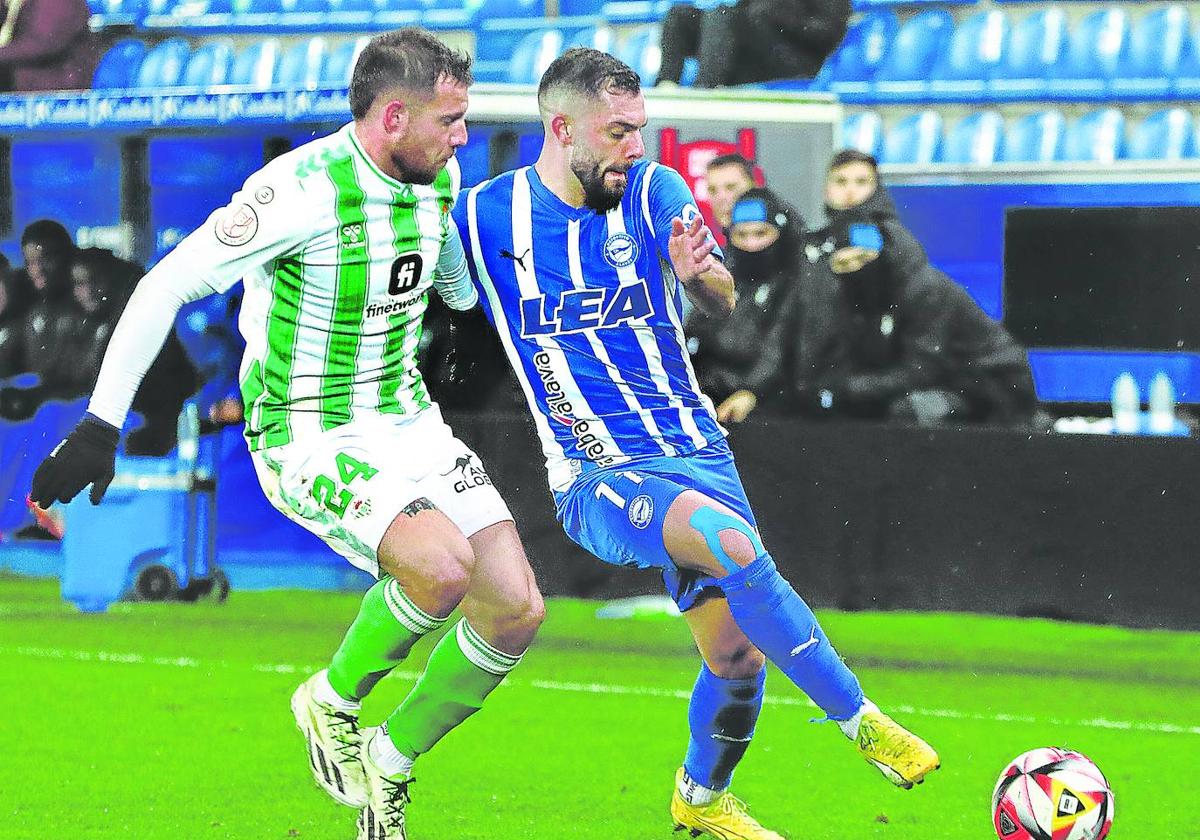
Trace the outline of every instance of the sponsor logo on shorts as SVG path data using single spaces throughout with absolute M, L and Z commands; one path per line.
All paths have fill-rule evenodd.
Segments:
M 631 523 L 638 529 L 644 529 L 649 525 L 653 517 L 654 509 L 653 499 L 649 496 L 644 494 L 636 497 L 629 503 L 628 512 L 628 517 Z
M 263 205 L 269 204 L 273 199 L 275 194 L 273 189 L 269 186 L 264 186 L 257 189 L 254 194 L 254 198 L 258 204 Z
M 477 487 L 492 485 L 492 481 L 481 466 L 474 464 L 475 457 L 472 453 L 458 457 L 452 469 L 440 475 L 449 476 L 457 471 L 460 477 L 455 480 L 453 487 L 456 494 L 460 494 Z

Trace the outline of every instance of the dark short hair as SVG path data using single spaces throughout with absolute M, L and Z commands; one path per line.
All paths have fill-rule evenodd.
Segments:
M 544 106 L 546 97 L 556 90 L 567 90 L 596 100 L 602 92 L 618 92 L 637 94 L 641 89 L 641 79 L 637 72 L 624 62 L 609 54 L 592 48 L 576 47 L 567 51 L 551 63 L 541 78 L 538 89 L 538 101 L 540 106 Z
M 30 223 L 22 232 L 20 243 L 22 247 L 31 243 L 40 245 L 45 249 L 68 254 L 75 250 L 75 244 L 70 234 L 62 224 L 50 219 L 42 219 Z
M 843 166 L 853 163 L 862 163 L 867 164 L 878 176 L 878 163 L 875 157 L 859 150 L 850 148 L 841 150 L 834 154 L 830 161 L 827 171 L 831 172 Z
M 359 120 L 366 115 L 377 96 L 389 88 L 399 86 L 422 96 L 431 97 L 440 79 L 447 78 L 464 85 L 472 84 L 471 58 L 463 52 L 452 49 L 426 30 L 416 27 L 407 27 L 372 37 L 358 57 L 351 78 L 348 97 L 352 116 Z
M 754 163 L 739 153 L 727 153 L 715 157 L 710 160 L 706 166 L 706 170 L 728 165 L 735 166 L 741 170 L 752 183 L 754 180 Z

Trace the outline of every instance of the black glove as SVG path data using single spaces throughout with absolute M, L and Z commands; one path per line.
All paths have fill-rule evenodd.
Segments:
M 119 431 L 110 425 L 89 415 L 85 417 L 39 466 L 33 476 L 30 499 L 44 509 L 49 508 L 55 501 L 70 502 L 87 484 L 92 484 L 90 499 L 93 505 L 99 504 L 114 476 L 115 468 L 115 454 L 119 438 Z
M 466 311 L 450 310 L 450 324 L 449 328 L 450 346 L 447 358 L 447 369 L 448 383 L 455 387 L 461 387 L 471 378 L 475 370 L 491 347 L 491 328 L 482 307 L 476 306 Z

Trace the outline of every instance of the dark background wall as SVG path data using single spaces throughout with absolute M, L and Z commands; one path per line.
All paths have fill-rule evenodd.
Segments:
M 797 590 L 818 607 L 971 611 L 1061 618 L 1144 627 L 1200 628 L 1200 573 L 1195 557 L 1200 529 L 1200 499 L 1194 479 L 1200 467 L 1197 445 L 1186 439 L 1028 434 L 998 429 L 923 430 L 863 424 L 835 425 L 774 421 L 736 428 L 730 440 L 767 546 Z M 556 523 L 532 431 L 524 418 L 463 416 L 448 417 L 462 438 L 477 448 L 513 511 L 545 592 L 603 597 L 661 590 L 655 573 L 608 568 L 569 542 Z

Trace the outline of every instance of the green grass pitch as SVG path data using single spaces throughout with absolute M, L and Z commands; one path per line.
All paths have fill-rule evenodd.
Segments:
M 226 605 L 116 605 L 107 615 L 80 615 L 59 600 L 56 582 L 1 578 L 0 583 L 0 694 L 6 706 L 0 736 L 0 838 L 113 840 L 352 839 L 354 813 L 327 800 L 309 779 L 302 741 L 291 720 L 287 698 L 302 677 L 325 662 L 357 608 L 355 595 L 305 592 L 234 593 Z M 733 785 L 762 821 L 793 840 L 884 838 L 911 840 L 988 840 L 989 798 L 996 776 L 1009 759 L 1031 747 L 1062 744 L 1083 751 L 1100 764 L 1116 790 L 1115 840 L 1186 840 L 1199 837 L 1200 635 L 949 614 L 822 612 L 823 624 L 874 700 L 939 748 L 943 768 L 911 792 L 894 788 L 858 757 L 834 726 L 808 723 L 818 714 L 778 672 L 770 674 L 758 733 Z M 594 603 L 555 599 L 534 649 L 483 710 L 418 762 L 409 820 L 411 840 L 672 839 L 667 802 L 686 739 L 686 697 L 699 663 L 683 623 L 673 619 L 598 620 Z M 382 683 L 364 708 L 364 722 L 375 723 L 406 693 L 430 646 L 427 639 L 402 669 Z

